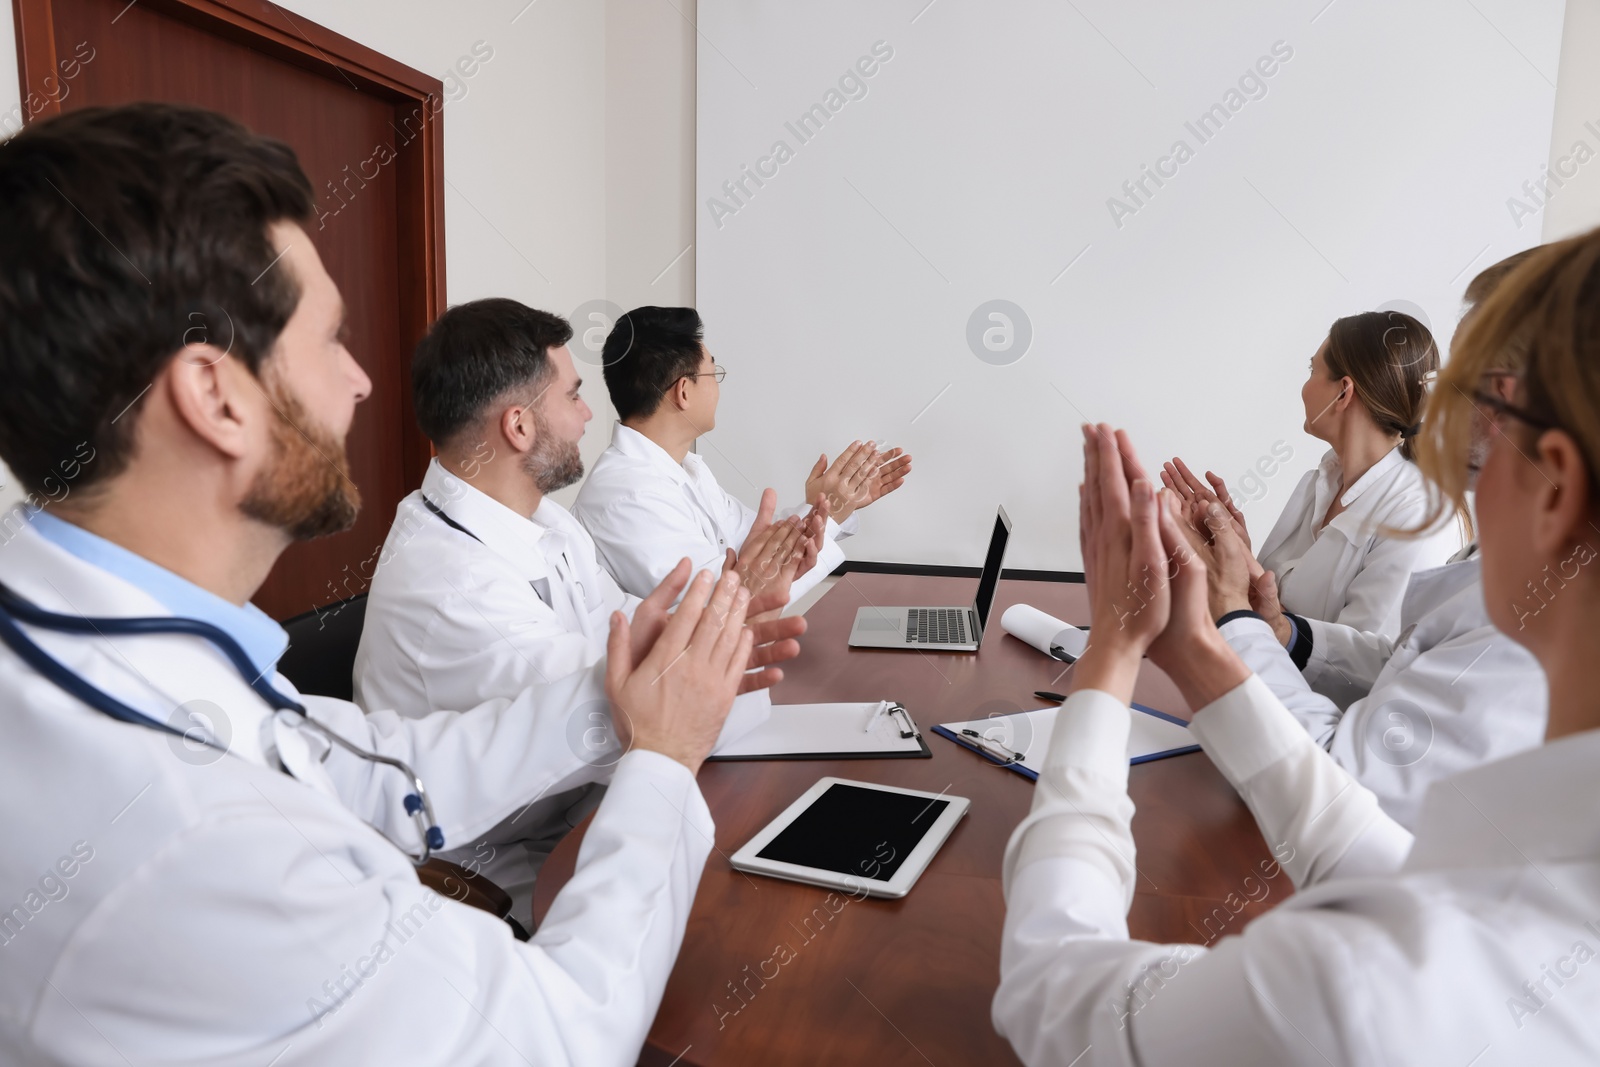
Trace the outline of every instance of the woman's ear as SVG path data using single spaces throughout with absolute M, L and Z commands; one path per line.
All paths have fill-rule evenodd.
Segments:
M 1353 380 L 1347 376 L 1339 380 L 1340 391 L 1334 402 L 1336 411 L 1343 412 L 1355 399 Z
M 1532 548 L 1538 557 L 1567 557 L 1574 546 L 1587 544 L 1593 547 L 1598 539 L 1592 513 L 1594 501 L 1591 491 L 1590 471 L 1581 449 L 1569 434 L 1559 428 L 1542 432 L 1535 445 L 1533 458 L 1521 475 L 1531 486 Z

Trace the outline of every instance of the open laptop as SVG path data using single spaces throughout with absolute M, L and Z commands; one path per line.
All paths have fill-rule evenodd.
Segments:
M 895 648 L 946 651 L 978 651 L 996 590 L 1011 529 L 1009 517 L 1002 506 L 998 511 L 980 579 L 975 602 L 968 606 L 920 607 L 884 607 L 868 606 L 859 608 L 848 641 L 850 647 Z

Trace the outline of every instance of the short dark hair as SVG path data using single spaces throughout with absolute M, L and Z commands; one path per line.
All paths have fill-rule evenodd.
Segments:
M 703 357 L 703 322 L 695 309 L 687 307 L 668 308 L 645 305 L 621 316 L 607 337 L 602 351 L 603 375 L 613 407 L 621 420 L 652 415 L 670 388 L 683 377 L 697 373 Z
M 139 402 L 153 380 L 186 345 L 204 341 L 225 349 L 257 375 L 299 302 L 299 285 L 287 270 L 267 270 L 277 257 L 267 232 L 275 221 L 307 222 L 314 202 L 310 184 L 287 144 L 255 134 L 225 115 L 192 106 L 143 103 L 111 108 L 86 108 L 31 125 L 1 145 L 0 149 L 0 311 L 0 454 L 27 490 L 41 493 L 87 444 L 94 461 L 74 466 L 75 488 L 86 489 L 119 473 L 128 463 Z
M 553 373 L 547 350 L 567 344 L 573 333 L 567 320 L 507 298 L 487 298 L 455 306 L 442 313 L 416 348 L 412 364 L 413 400 L 419 427 L 437 445 L 445 444 L 479 420 L 486 405 L 510 389 L 522 386 L 540 387 Z

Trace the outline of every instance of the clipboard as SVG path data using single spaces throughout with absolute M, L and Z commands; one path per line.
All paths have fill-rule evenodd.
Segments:
M 874 702 L 773 705 L 769 720 L 731 742 L 716 748 L 706 761 L 932 758 L 932 753 L 905 707 L 894 700 Z
M 934 725 L 933 732 L 995 763 L 1037 782 L 1039 767 L 1048 749 L 1059 706 L 1051 706 L 1043 709 L 970 721 Z M 1129 737 L 1129 765 L 1200 751 L 1201 747 L 1190 739 L 1184 720 L 1133 702 L 1130 713 L 1133 717 Z M 979 736 L 963 735 L 962 730 L 975 730 Z

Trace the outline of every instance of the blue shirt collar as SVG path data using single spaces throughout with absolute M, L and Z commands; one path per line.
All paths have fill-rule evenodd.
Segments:
M 235 605 L 133 552 L 43 510 L 32 509 L 29 519 L 38 535 L 80 559 L 134 585 L 167 607 L 174 615 L 204 621 L 224 631 L 236 641 L 262 676 L 270 673 L 288 645 L 288 637 L 283 628 L 253 604 Z

